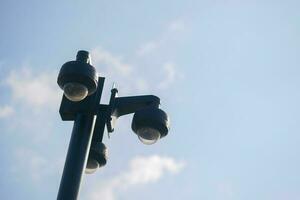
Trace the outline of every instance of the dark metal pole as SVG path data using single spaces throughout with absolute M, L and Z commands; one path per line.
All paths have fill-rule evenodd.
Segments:
M 78 114 L 75 119 L 68 151 L 66 159 L 62 177 L 58 194 L 57 200 L 76 200 L 79 192 L 82 175 L 85 168 L 90 148 L 95 119 L 94 115 Z

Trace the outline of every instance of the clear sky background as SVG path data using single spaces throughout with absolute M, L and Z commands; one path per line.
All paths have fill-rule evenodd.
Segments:
M 75 58 L 77 51 L 81 49 L 90 50 L 93 62 L 100 75 L 106 77 L 105 90 L 101 103 L 107 103 L 112 83 L 116 81 L 120 96 L 144 94 L 154 94 L 161 97 L 162 107 L 170 116 L 172 125 L 169 135 L 152 146 L 142 145 L 130 128 L 131 116 L 120 119 L 110 139 L 105 135 L 104 141 L 109 149 L 109 159 L 107 165 L 92 175 L 84 176 L 79 199 L 92 200 L 96 199 L 113 200 L 138 199 L 213 200 L 300 200 L 300 91 L 300 57 L 300 0 L 244 1 L 240 0 L 148 1 L 30 1 L 2 0 L 0 4 L 0 148 L 0 199 L 10 199 L 51 200 L 56 198 L 73 123 L 61 121 L 58 111 L 62 94 L 56 83 L 57 74 L 62 64 Z

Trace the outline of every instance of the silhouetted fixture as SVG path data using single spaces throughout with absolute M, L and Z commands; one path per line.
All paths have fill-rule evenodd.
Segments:
M 151 95 L 120 97 L 117 96 L 118 91 L 115 87 L 111 91 L 110 100 L 108 106 L 100 103 L 105 77 L 98 77 L 95 67 L 92 66 L 89 52 L 80 50 L 77 54 L 76 60 L 65 63 L 61 68 L 58 76 L 57 83 L 64 92 L 59 112 L 63 121 L 74 121 L 74 125 L 67 155 L 57 199 L 62 200 L 77 199 L 82 175 L 84 170 L 87 173 L 92 173 L 106 164 L 108 158 L 107 153 L 107 148 L 102 142 L 105 126 L 108 132 L 113 132 L 115 127 L 115 121 L 123 115 L 134 113 L 132 124 L 132 129 L 137 135 L 140 141 L 146 144 L 153 144 L 168 134 L 169 128 L 169 119 L 166 113 L 159 108 L 160 104 L 160 99 L 155 96 Z

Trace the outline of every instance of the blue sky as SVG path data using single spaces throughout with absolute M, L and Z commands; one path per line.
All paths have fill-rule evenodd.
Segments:
M 2 161 L 0 179 L 0 199 L 55 199 L 59 185 L 72 127 L 72 122 L 61 122 L 58 112 L 62 92 L 56 84 L 57 75 L 62 63 L 74 59 L 78 50 L 83 49 L 91 51 L 93 63 L 100 75 L 106 77 L 105 90 L 101 103 L 107 103 L 111 86 L 116 81 L 120 96 L 144 94 L 155 94 L 161 98 L 163 108 L 171 117 L 171 129 L 168 136 L 152 146 L 142 145 L 130 129 L 132 115 L 119 119 L 115 132 L 109 138 L 105 136 L 104 141 L 109 150 L 108 164 L 92 175 L 84 176 L 80 195 L 80 199 L 94 200 L 152 199 L 259 200 L 300 200 L 300 160 L 299 156 L 300 130 L 300 83 L 299 79 L 300 25 L 299 1 L 247 1 L 235 0 L 195 1 L 44 1 L 11 1 L 0 2 L 0 25 L 1 29 L 0 50 L 0 128 L 1 132 L 0 153 Z

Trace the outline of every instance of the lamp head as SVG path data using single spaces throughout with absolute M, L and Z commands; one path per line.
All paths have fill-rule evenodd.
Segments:
M 85 171 L 85 173 L 90 174 L 94 173 L 97 169 L 105 165 L 107 161 L 108 157 L 108 151 L 105 145 L 101 142 L 97 142 L 92 144 L 89 155 Z
M 58 77 L 57 82 L 61 89 L 63 89 L 65 95 L 69 100 L 74 101 L 79 101 L 83 100 L 87 96 L 93 94 L 96 90 L 98 82 L 98 78 L 97 75 L 96 70 L 91 64 L 91 60 L 89 52 L 81 50 L 82 51 L 78 51 L 77 56 L 75 61 L 70 61 L 64 64 L 61 68 Z
M 156 108 L 150 107 L 152 108 L 148 108 L 140 110 L 136 112 L 135 113 L 133 117 L 132 124 L 132 129 L 138 136 L 142 143 L 150 145 L 150 144 L 154 144 L 159 139 L 166 136 L 168 134 L 169 128 L 169 118 L 166 113 L 162 110 L 158 108 Z

